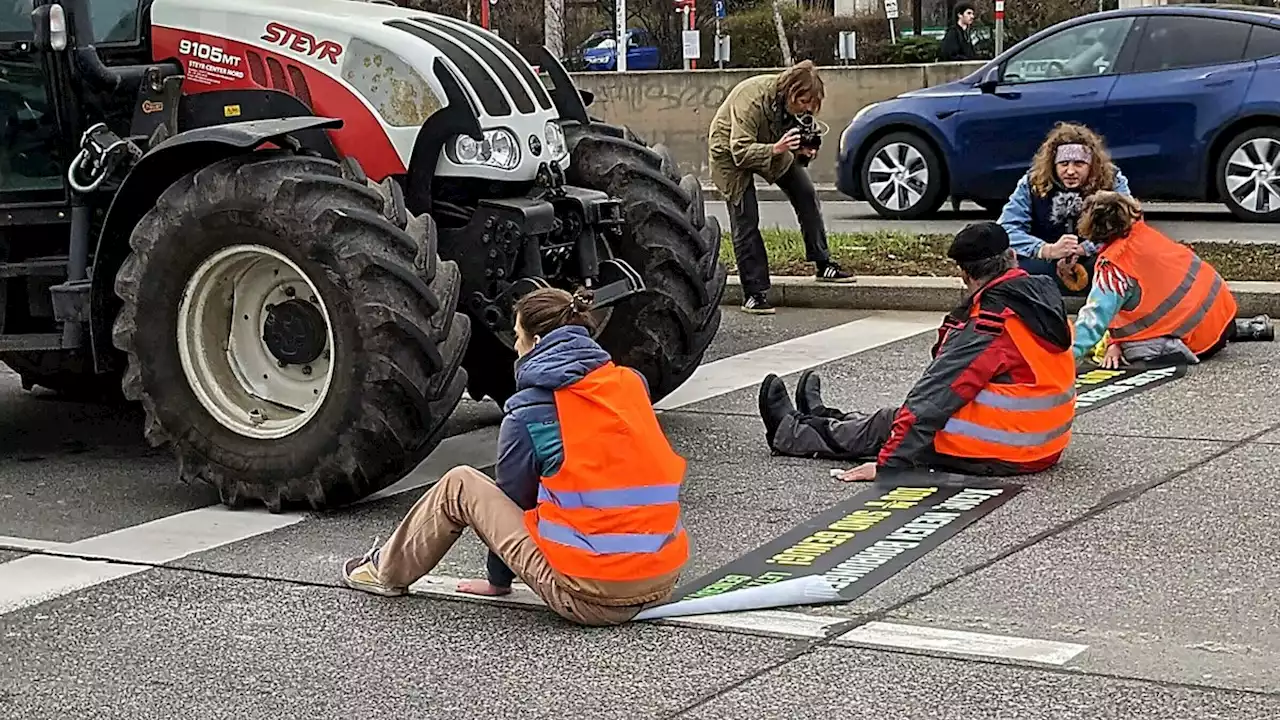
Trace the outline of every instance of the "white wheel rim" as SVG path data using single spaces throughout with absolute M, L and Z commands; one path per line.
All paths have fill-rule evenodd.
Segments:
M 1247 141 L 1234 151 L 1229 158 L 1225 170 L 1225 184 L 1233 202 L 1248 211 L 1264 214 L 1280 209 L 1280 140 L 1263 137 Z
M 281 253 L 261 245 L 237 245 L 220 250 L 201 263 L 187 283 L 178 312 L 178 346 L 181 364 L 188 383 L 200 403 L 222 426 L 248 438 L 275 439 L 289 435 L 306 425 L 322 407 L 332 383 L 334 338 L 330 316 L 316 287 L 299 267 Z M 271 306 L 293 301 L 311 303 L 324 321 L 324 350 L 309 363 L 283 365 L 264 339 L 264 328 Z
M 927 189 L 929 181 L 929 169 L 923 155 L 912 145 L 896 141 L 881 148 L 873 157 L 868 169 L 868 183 L 872 197 L 885 208 L 895 211 L 903 211 L 912 208 L 921 201 Z

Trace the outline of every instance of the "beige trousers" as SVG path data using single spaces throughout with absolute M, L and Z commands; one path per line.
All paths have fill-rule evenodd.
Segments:
M 611 606 L 595 604 L 571 593 L 565 588 L 565 577 L 552 569 L 526 529 L 523 511 L 485 475 L 472 467 L 461 466 L 451 470 L 415 504 L 379 552 L 378 569 L 380 580 L 389 587 L 407 587 L 424 576 L 437 565 L 468 526 L 555 612 L 570 621 L 589 626 L 605 626 L 625 623 L 641 610 L 641 605 Z

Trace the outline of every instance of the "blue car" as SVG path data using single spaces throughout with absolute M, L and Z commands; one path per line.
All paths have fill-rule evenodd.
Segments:
M 933 215 L 946 199 L 971 200 L 993 211 L 1003 205 L 1049 130 L 1058 120 L 1083 123 L 1101 134 L 1136 197 L 1146 200 L 1223 202 L 1238 219 L 1253 222 L 1280 221 L 1280 9 L 1213 5 L 1177 5 L 1108 11 L 1072 19 L 1036 33 L 961 80 L 912 92 L 861 108 L 840 137 L 836 185 L 843 194 L 868 202 L 883 218 L 910 219 Z
M 655 70 L 660 68 L 660 59 L 659 48 L 648 31 L 640 28 L 632 28 L 627 31 L 627 70 Z M 593 35 L 588 41 L 582 51 L 582 61 L 586 71 L 615 71 L 617 66 L 616 47 L 612 31 L 602 31 Z

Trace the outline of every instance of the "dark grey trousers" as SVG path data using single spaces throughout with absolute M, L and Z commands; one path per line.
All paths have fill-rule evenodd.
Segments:
M 744 296 L 766 293 L 770 288 L 767 251 L 759 228 L 759 209 L 754 183 L 750 183 L 739 202 L 728 205 L 734 253 Z M 817 192 L 806 169 L 794 162 L 790 169 L 777 181 L 777 185 L 787 197 L 796 213 L 806 250 L 806 259 L 816 263 L 826 263 L 830 257 L 826 233 Z
M 870 461 L 876 459 L 882 446 L 889 440 L 893 419 L 899 408 L 883 408 L 870 413 L 842 413 L 828 409 L 821 415 L 805 415 L 794 412 L 784 420 L 776 432 L 772 449 L 779 454 L 787 456 L 852 461 Z

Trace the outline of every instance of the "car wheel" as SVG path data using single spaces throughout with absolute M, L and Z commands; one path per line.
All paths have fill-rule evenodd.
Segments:
M 1219 193 L 1225 205 L 1238 219 L 1248 222 L 1280 222 L 1280 127 L 1269 126 L 1250 129 L 1241 133 L 1231 140 L 1219 157 L 1216 176 Z
M 861 170 L 861 180 L 868 202 L 880 216 L 892 219 L 916 219 L 935 213 L 944 201 L 944 169 L 942 163 L 930 145 L 919 135 L 909 132 L 896 132 L 878 140 L 864 158 Z

